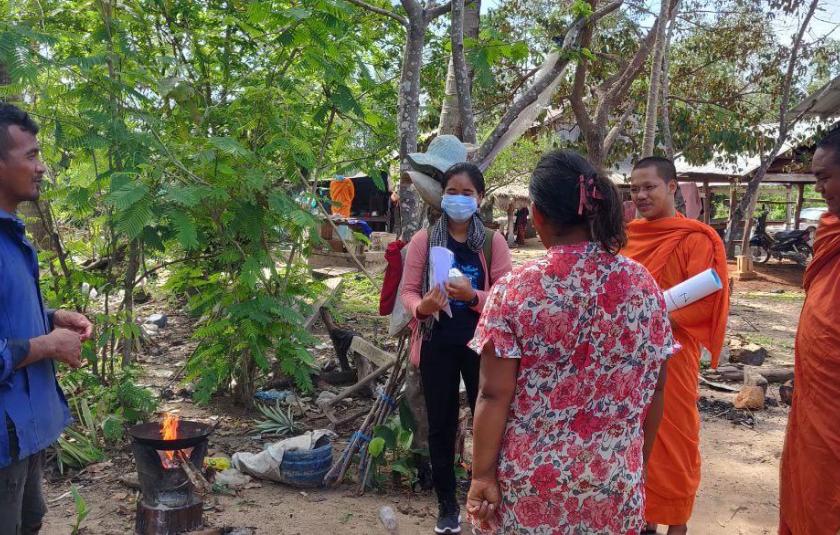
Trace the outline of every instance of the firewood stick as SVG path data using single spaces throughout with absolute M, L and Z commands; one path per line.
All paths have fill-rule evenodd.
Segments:
M 388 371 L 397 362 L 391 362 L 384 366 L 378 368 L 360 380 L 354 385 L 346 389 L 334 398 L 324 404 L 329 407 L 351 395 L 359 391 L 369 383 Z
M 383 397 L 378 396 L 359 430 L 353 435 L 350 442 L 339 460 L 330 470 L 323 480 L 329 486 L 333 486 L 339 483 L 344 478 L 354 455 L 358 450 L 360 457 L 360 469 L 368 457 L 366 445 L 366 441 L 361 440 L 360 435 L 369 435 L 376 426 L 381 424 L 390 412 L 385 410 L 387 406 Z M 391 374 L 386 384 L 385 393 L 393 399 L 395 393 L 402 385 L 405 378 L 405 363 L 408 351 L 407 337 L 401 337 L 398 344 L 397 357 Z
M 200 472 L 185 453 L 181 450 L 177 450 L 176 453 L 181 462 L 181 466 L 186 474 L 188 478 L 199 494 L 204 495 L 209 494 L 212 490 L 212 486 Z
M 396 401 L 392 404 L 383 403 L 374 420 L 374 424 L 373 428 L 384 423 L 387 419 L 396 409 L 397 402 L 395 394 L 404 379 L 404 375 L 405 368 L 400 366 L 392 376 L 385 390 L 385 395 Z M 369 452 L 365 448 L 360 454 L 360 478 L 358 490 L 359 495 L 364 494 L 371 471 L 372 464 Z

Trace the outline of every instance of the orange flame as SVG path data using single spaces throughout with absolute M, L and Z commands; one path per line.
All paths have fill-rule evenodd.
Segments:
M 178 436 L 178 432 L 179 418 L 177 414 L 167 413 L 164 417 L 161 427 L 161 435 L 164 440 L 175 440 Z M 175 453 L 174 449 L 169 451 L 163 451 L 169 462 L 174 461 Z

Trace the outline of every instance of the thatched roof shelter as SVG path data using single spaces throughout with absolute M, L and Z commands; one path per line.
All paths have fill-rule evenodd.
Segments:
M 530 200 L 528 188 L 526 185 L 516 183 L 501 187 L 491 192 L 488 197 L 494 202 L 494 207 L 506 212 L 514 212 L 522 208 L 527 208 L 530 204 Z

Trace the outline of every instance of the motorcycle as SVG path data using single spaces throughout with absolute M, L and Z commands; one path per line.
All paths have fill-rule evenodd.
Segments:
M 765 210 L 755 219 L 755 228 L 750 241 L 751 256 L 754 262 L 766 263 L 774 256 L 781 260 L 788 257 L 804 268 L 813 256 L 813 250 L 809 242 L 810 234 L 809 230 L 793 230 L 777 232 L 771 237 L 766 230 L 766 221 L 769 213 Z

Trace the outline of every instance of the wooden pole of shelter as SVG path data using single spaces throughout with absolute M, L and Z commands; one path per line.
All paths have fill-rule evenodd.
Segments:
M 710 184 L 708 179 L 704 179 L 703 184 L 704 189 L 703 210 L 703 219 L 704 223 L 709 224 L 711 220 L 711 193 Z
M 790 230 L 791 221 L 793 204 L 792 195 L 792 184 L 789 183 L 785 185 L 786 189 L 786 198 L 785 215 L 786 219 L 785 224 L 785 230 Z
M 512 199 L 511 200 L 508 207 L 507 238 L 508 244 L 511 245 L 514 243 L 514 220 L 515 214 L 514 203 Z
M 730 215 L 734 209 L 735 205 L 737 201 L 737 184 L 734 178 L 730 185 L 729 200 L 729 209 Z
M 731 278 L 737 281 L 752 280 L 756 278 L 756 274 L 753 267 L 752 257 L 749 250 L 746 251 L 742 250 L 740 254 L 735 257 L 736 261 L 736 269 Z M 732 211 L 736 209 L 737 195 L 737 179 L 733 177 L 730 192 L 730 218 L 731 220 Z M 735 222 L 731 227 L 734 233 L 736 228 L 745 228 L 739 222 Z
M 804 201 L 805 185 L 804 183 L 798 183 L 798 192 L 796 205 L 794 217 L 794 229 L 799 231 L 800 225 L 800 219 Z

